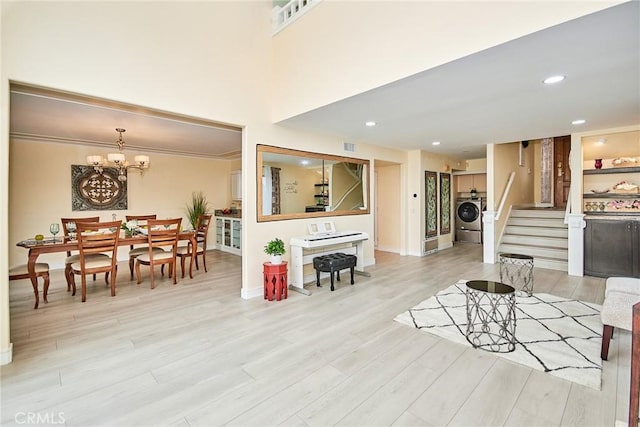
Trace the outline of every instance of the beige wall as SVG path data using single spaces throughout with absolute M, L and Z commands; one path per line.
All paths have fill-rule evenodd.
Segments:
M 151 166 L 143 175 L 134 170 L 128 172 L 128 209 L 120 211 L 71 211 L 71 164 L 83 164 L 87 154 L 106 154 L 106 150 L 71 144 L 38 142 L 19 140 L 10 143 L 9 214 L 9 242 L 14 243 L 39 233 L 49 236 L 49 223 L 60 222 L 60 217 L 72 217 L 98 215 L 104 220 L 111 220 L 113 212 L 122 221 L 126 215 L 157 214 L 158 218 L 183 217 L 183 226 L 187 225 L 186 205 L 190 200 L 193 191 L 203 191 L 212 209 L 227 206 L 230 199 L 229 188 L 231 165 L 229 161 L 148 153 L 151 158 Z M 26 253 L 25 249 L 10 245 L 9 265 L 14 266 L 26 262 Z M 64 254 L 48 254 L 41 259 L 49 263 L 52 269 L 64 267 Z M 134 150 L 126 150 L 126 155 L 130 158 L 139 153 Z M 119 259 L 127 259 L 126 251 L 119 253 Z
M 401 186 L 401 169 L 400 165 L 390 165 L 384 166 L 376 167 L 377 179 L 376 193 L 379 198 L 377 205 L 377 248 L 384 251 L 400 253 L 401 249 L 401 223 L 399 219 L 400 208 L 402 204 L 401 199 L 401 193 L 398 191 Z
M 451 168 L 459 162 L 463 162 L 463 159 L 445 156 L 424 151 L 421 154 L 421 170 L 417 177 L 420 181 L 420 191 L 418 194 L 418 199 L 420 203 L 416 208 L 420 213 L 420 244 L 419 248 L 421 254 L 421 243 L 425 236 L 425 194 L 424 171 L 430 171 L 450 174 L 451 183 L 450 192 L 450 209 L 449 213 L 450 229 L 450 233 L 442 234 L 440 226 L 441 226 L 440 214 L 441 210 L 440 189 L 440 176 L 438 179 L 438 245 L 440 249 L 450 247 L 455 237 L 455 183 Z M 411 177 L 412 180 L 417 178 Z
M 482 172 L 486 172 L 487 168 L 487 160 L 486 158 L 482 158 L 480 159 L 471 159 L 466 161 L 466 170 L 471 172 L 476 171 Z
M 590 136 L 582 138 L 582 149 L 584 161 L 589 163 L 587 168 L 593 168 L 593 160 L 598 158 L 609 160 L 608 162 L 603 162 L 603 167 L 607 168 L 612 166 L 610 162 L 611 159 L 622 157 L 636 157 L 640 156 L 640 131 L 628 131 L 630 132 L 608 133 L 603 133 L 602 135 Z
M 573 1 L 555 2 L 551 8 L 548 2 L 522 1 L 451 1 L 323 1 L 296 22 L 273 37 L 275 57 L 279 59 L 274 62 L 274 102 L 273 119 L 278 121 L 423 71 L 487 48 L 616 4 L 621 1 Z
M 281 201 L 281 214 L 288 214 L 305 212 L 305 207 L 315 205 L 315 200 L 314 195 L 316 190 L 314 184 L 321 182 L 322 178 L 321 167 L 319 171 L 306 168 L 298 167 L 288 164 L 280 164 L 274 163 L 273 165 L 277 167 L 281 167 L 280 175 Z
M 519 166 L 519 152 L 520 142 L 500 144 L 494 145 L 493 174 L 493 196 L 489 200 L 487 210 L 497 210 L 511 172 L 515 172 L 515 177 L 510 191 L 507 197 L 502 211 L 499 218 L 495 223 L 495 229 L 496 233 L 495 238 L 497 243 L 498 242 L 506 223 L 509 211 L 512 206 L 524 205 L 532 205 L 534 194 L 533 173 L 534 151 L 531 146 L 525 149 L 524 161 L 524 166 Z

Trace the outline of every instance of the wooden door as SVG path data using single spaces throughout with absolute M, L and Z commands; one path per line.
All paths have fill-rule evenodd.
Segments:
M 569 190 L 571 182 L 571 175 L 569 167 L 569 156 L 571 145 L 571 139 L 570 134 L 566 136 L 556 137 L 553 138 L 554 143 L 553 147 L 554 153 L 554 207 L 559 208 L 565 208 L 567 202 Z

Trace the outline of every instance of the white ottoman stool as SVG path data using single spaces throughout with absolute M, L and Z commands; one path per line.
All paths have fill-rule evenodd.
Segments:
M 602 343 L 601 352 L 601 359 L 607 360 L 608 354 L 609 343 L 612 336 L 614 327 L 621 328 L 625 330 L 631 331 L 632 325 L 632 306 L 640 301 L 640 279 L 636 278 L 617 277 L 607 278 L 605 293 L 605 297 L 601 312 L 601 318 L 603 325 Z

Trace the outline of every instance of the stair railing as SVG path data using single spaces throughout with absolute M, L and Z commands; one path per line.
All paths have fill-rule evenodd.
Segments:
M 294 21 L 300 16 L 309 10 L 322 0 L 292 0 L 282 7 L 276 6 L 272 9 L 272 34 L 274 35 L 288 25 Z
M 502 195 L 498 209 L 496 212 L 495 217 L 494 216 L 495 221 L 499 220 L 501 214 L 505 203 L 515 178 L 515 173 L 516 172 L 512 171 L 507 181 L 505 189 Z

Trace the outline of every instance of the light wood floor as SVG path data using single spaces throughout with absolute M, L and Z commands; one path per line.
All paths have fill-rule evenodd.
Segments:
M 498 279 L 498 266 L 481 263 L 481 245 L 462 244 L 427 257 L 405 257 L 377 251 L 375 266 L 367 268 L 372 277 L 357 276 L 354 287 L 343 282 L 331 293 L 327 284 L 306 296 L 290 291 L 288 300 L 268 302 L 261 299 L 240 299 L 240 258 L 213 250 L 208 254 L 209 274 L 200 269 L 193 280 L 183 279 L 175 287 L 166 279 L 156 281 L 157 288 L 150 291 L 148 279 L 138 286 L 129 280 L 127 265 L 120 265 L 117 297 L 111 298 L 102 278 L 90 284 L 86 304 L 66 292 L 62 271 L 53 272 L 49 303 L 34 311 L 29 282 L 11 282 L 11 323 L 14 363 L 1 368 L 1 425 L 24 425 L 28 413 L 49 418 L 50 424 L 73 426 L 109 425 L 114 426 L 215 426 L 219 425 L 360 426 L 611 426 L 627 417 L 630 356 L 630 333 L 617 333 L 610 349 L 610 360 L 604 363 L 602 391 L 596 391 L 505 360 L 487 352 L 471 349 L 394 322 L 393 317 L 460 279 Z M 556 271 L 535 269 L 535 291 L 602 303 L 604 279 L 571 277 Z

